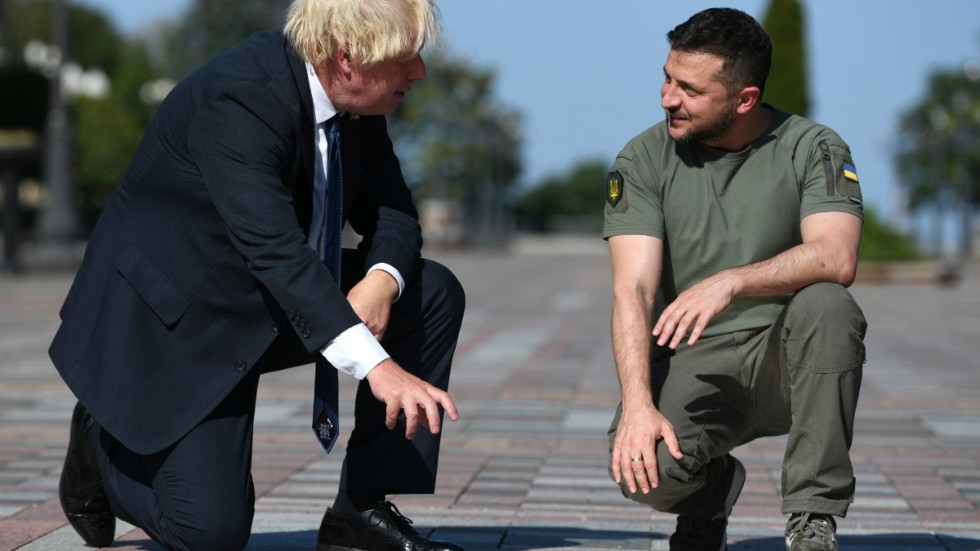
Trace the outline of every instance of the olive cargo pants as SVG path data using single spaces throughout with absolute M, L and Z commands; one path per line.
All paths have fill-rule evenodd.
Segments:
M 657 349 L 651 370 L 655 405 L 672 424 L 680 443 L 683 460 L 674 460 L 661 440 L 656 444 L 660 484 L 648 494 L 632 493 L 621 483 L 624 496 L 662 511 L 708 517 L 721 508 L 729 487 L 720 459 L 734 448 L 759 437 L 788 434 L 782 469 L 782 513 L 811 512 L 844 516 L 854 496 L 855 484 L 849 452 L 865 354 L 863 340 L 867 326 L 864 316 L 848 291 L 837 284 L 819 283 L 800 290 L 789 301 L 777 321 L 768 328 L 703 338 L 693 346 L 682 345 L 672 353 L 666 348 Z M 621 403 L 608 431 L 611 451 L 621 413 Z

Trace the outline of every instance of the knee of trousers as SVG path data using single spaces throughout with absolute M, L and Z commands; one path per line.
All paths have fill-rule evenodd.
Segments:
M 810 285 L 800 290 L 791 298 L 786 307 L 785 324 L 794 327 L 811 325 L 818 330 L 829 331 L 839 328 L 861 331 L 862 335 L 867 325 L 862 311 L 847 289 L 838 284 L 824 282 Z
M 432 290 L 434 299 L 434 306 L 458 319 L 462 319 L 466 301 L 465 292 L 461 284 L 452 271 L 440 263 L 431 260 L 425 259 L 422 266 L 422 283 Z
M 649 493 L 645 494 L 641 491 L 631 492 L 623 479 L 619 484 L 621 491 L 625 497 L 635 502 L 649 506 L 657 511 L 676 514 L 690 514 L 706 508 L 711 503 L 696 503 L 697 497 L 705 487 L 708 474 L 707 464 L 711 461 L 701 448 L 685 451 L 685 458 L 679 461 L 672 457 L 666 447 L 662 443 L 657 446 L 659 485 L 655 488 L 651 488 Z
M 817 283 L 800 290 L 790 300 L 786 307 L 783 331 L 791 366 L 809 366 L 815 371 L 844 371 L 862 364 L 864 360 L 864 349 L 863 340 L 868 326 L 863 313 L 849 292 L 841 285 L 830 283 Z M 802 357 L 793 358 L 796 353 Z

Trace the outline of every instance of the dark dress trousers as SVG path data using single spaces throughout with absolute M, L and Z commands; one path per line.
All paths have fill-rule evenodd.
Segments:
M 461 322 L 463 295 L 457 281 L 443 266 L 420 259 L 421 238 L 417 215 L 381 116 L 346 117 L 341 128 L 345 218 L 363 238 L 357 250 L 344 251 L 343 291 L 307 243 L 312 207 L 314 152 L 313 107 L 305 65 L 278 30 L 253 36 L 203 66 L 176 87 L 158 109 L 131 164 L 94 229 L 84 259 L 61 311 L 62 323 L 50 348 L 50 358 L 70 388 L 102 428 L 99 458 L 115 512 L 174 549 L 182 546 L 167 537 L 185 538 L 186 548 L 211 544 L 149 525 L 164 515 L 200 517 L 196 522 L 251 521 L 251 481 L 248 475 L 255 393 L 260 373 L 311 362 L 334 337 L 360 321 L 343 294 L 369 267 L 382 261 L 395 267 L 406 281 L 406 289 L 394 306 L 384 346 L 402 366 L 443 389 L 448 384 L 449 366 Z M 385 491 L 432 491 L 439 438 L 426 434 L 412 443 L 384 428 L 384 409 L 362 381 L 356 405 L 356 424 L 349 443 L 343 486 L 376 486 Z M 182 512 L 169 511 L 166 495 L 194 494 L 200 503 Z M 360 468 L 384 469 L 391 462 L 387 477 L 355 473 Z M 224 512 L 206 513 L 218 503 Z

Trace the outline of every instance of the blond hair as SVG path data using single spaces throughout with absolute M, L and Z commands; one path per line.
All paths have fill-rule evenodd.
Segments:
M 437 9 L 433 0 L 294 0 L 289 8 L 284 32 L 297 52 L 307 61 L 318 64 L 329 58 L 340 48 L 349 53 L 352 63 L 359 66 L 371 66 L 383 61 L 418 53 L 427 42 L 434 42 L 439 30 Z

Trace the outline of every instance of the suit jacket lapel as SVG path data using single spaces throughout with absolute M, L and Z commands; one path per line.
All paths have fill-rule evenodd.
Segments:
M 314 165 L 314 113 L 311 94 L 305 64 L 298 54 L 284 37 L 283 43 L 290 70 L 283 74 L 283 86 L 295 91 L 292 96 L 298 98 L 296 127 L 297 137 L 300 153 L 301 170 L 296 174 L 297 179 L 294 189 L 294 193 L 297 200 L 296 207 L 298 216 L 304 227 L 309 224 L 312 213 L 312 196 Z

